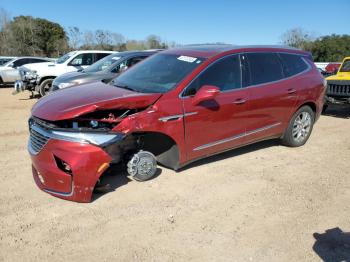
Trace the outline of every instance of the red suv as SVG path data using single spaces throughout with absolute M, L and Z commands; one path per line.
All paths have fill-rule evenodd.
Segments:
M 33 108 L 29 124 L 30 132 L 29 151 L 31 155 L 34 179 L 41 189 L 57 197 L 80 202 L 90 202 L 93 190 L 100 178 L 112 164 L 124 163 L 129 174 L 137 180 L 147 180 L 155 174 L 157 161 L 162 165 L 176 170 L 191 162 L 211 155 L 266 139 L 280 138 L 283 144 L 294 147 L 303 145 L 309 139 L 314 123 L 319 117 L 323 104 L 325 90 L 322 77 L 313 63 L 310 54 L 299 50 L 282 47 L 214 45 L 190 46 L 161 52 L 144 60 L 119 76 L 108 85 L 101 82 L 95 82 L 69 89 L 57 91 L 39 100 Z

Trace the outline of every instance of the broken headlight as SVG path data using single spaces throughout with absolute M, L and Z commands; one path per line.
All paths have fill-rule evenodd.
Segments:
M 57 139 L 73 142 L 85 143 L 89 143 L 101 146 L 111 143 L 119 141 L 119 140 L 123 139 L 124 135 L 119 133 L 111 134 L 113 133 L 102 133 L 76 132 L 56 131 L 52 131 L 51 134 L 52 134 L 52 138 Z
M 27 70 L 29 71 L 24 71 L 24 78 L 29 80 L 37 78 L 38 74 L 37 76 L 37 71 L 33 70 L 35 71 Z

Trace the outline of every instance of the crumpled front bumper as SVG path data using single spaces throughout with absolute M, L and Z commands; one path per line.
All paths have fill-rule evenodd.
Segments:
M 90 202 L 94 187 L 99 178 L 106 169 L 111 161 L 111 157 L 101 148 L 90 144 L 64 141 L 54 139 L 50 139 L 39 152 L 35 154 L 29 148 L 32 164 L 33 177 L 38 187 L 42 190 L 54 196 L 64 199 L 79 202 Z M 57 159 L 62 160 L 71 167 L 71 174 L 70 174 L 61 169 L 57 163 Z

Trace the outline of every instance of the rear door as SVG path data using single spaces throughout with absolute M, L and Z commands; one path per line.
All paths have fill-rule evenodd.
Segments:
M 185 131 L 185 136 L 187 156 L 188 160 L 194 159 L 215 153 L 240 145 L 244 139 L 245 128 L 245 118 L 248 98 L 247 89 L 242 89 L 241 72 L 241 67 L 239 55 L 230 55 L 220 59 L 212 64 L 199 75 L 185 90 L 183 94 L 183 100 Z M 215 99 L 206 101 L 198 105 L 193 105 L 192 100 L 197 91 L 205 85 L 211 85 L 219 88 L 220 92 Z
M 250 98 L 248 112 L 249 110 L 249 117 L 247 117 L 247 133 L 246 135 L 247 143 L 266 138 L 275 136 L 279 134 L 284 130 L 290 110 L 293 108 L 297 98 L 296 87 L 289 84 L 288 80 L 286 80 L 281 61 L 277 53 L 267 52 L 258 52 L 254 53 L 247 53 L 241 56 L 248 66 L 248 70 L 246 72 L 249 85 L 249 96 Z

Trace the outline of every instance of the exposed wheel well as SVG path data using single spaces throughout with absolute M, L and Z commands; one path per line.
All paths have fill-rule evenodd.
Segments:
M 112 163 L 118 163 L 128 161 L 130 157 L 137 152 L 141 150 L 148 151 L 155 155 L 159 163 L 167 167 L 177 170 L 179 167 L 179 152 L 178 147 L 175 141 L 169 136 L 165 134 L 157 132 L 137 132 L 127 135 L 122 141 L 109 145 L 103 149 L 112 157 Z
M 136 140 L 140 141 L 138 146 L 143 150 L 148 151 L 152 153 L 156 156 L 158 162 L 165 166 L 176 170 L 179 166 L 179 154 L 178 147 L 175 141 L 169 136 L 162 133 L 154 132 L 144 132 L 142 133 L 134 133 L 133 136 L 135 136 Z
M 39 84 L 39 85 L 44 81 L 48 79 L 54 79 L 57 77 L 55 76 L 46 76 L 42 78 L 41 77 Z
M 313 111 L 316 115 L 316 112 L 317 108 L 315 103 L 312 102 L 308 102 L 303 104 L 295 111 L 298 111 L 301 107 L 305 106 L 309 106 Z

